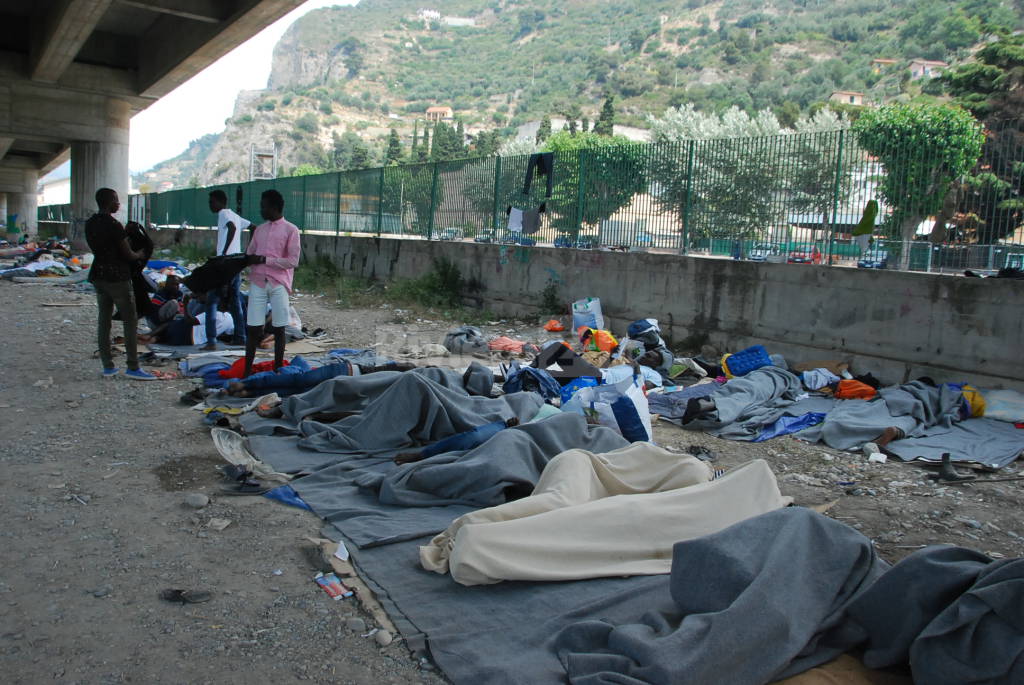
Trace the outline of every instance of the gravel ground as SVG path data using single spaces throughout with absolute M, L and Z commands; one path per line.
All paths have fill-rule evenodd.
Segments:
M 373 620 L 352 601 L 333 602 L 310 580 L 314 572 L 302 550 L 305 535 L 316 535 L 320 524 L 313 514 L 255 497 L 216 496 L 220 459 L 196 414 L 178 402 L 178 393 L 193 386 L 185 380 L 145 383 L 99 377 L 99 362 L 92 358 L 96 311 L 92 296 L 55 287 L 1 283 L 0 308 L 6 331 L 0 393 L 2 423 L 0 509 L 6 524 L 0 534 L 0 671 L 9 683 L 234 682 L 440 683 L 445 680 L 412 658 L 399 640 L 385 648 L 345 626 L 347 618 L 360 617 L 372 628 Z M 867 464 L 862 456 L 782 438 L 759 444 L 729 442 L 660 422 L 654 433 L 659 444 L 681 451 L 692 445 L 706 446 L 717 456 L 716 465 L 728 468 L 758 457 L 769 460 L 784 492 L 803 505 L 834 504 L 827 513 L 872 537 L 884 559 L 896 560 L 925 544 L 953 543 L 1008 557 L 1024 554 L 1024 481 L 938 487 L 925 480 L 925 468 L 897 463 Z M 296 305 L 308 328 L 324 327 L 332 337 L 354 347 L 440 342 L 453 324 L 389 307 L 344 311 L 321 297 L 296 297 Z M 157 598 L 164 587 L 212 591 L 210 603 L 178 606 Z M 487 332 L 544 340 L 537 322 L 499 321 L 484 327 Z M 200 510 L 183 503 L 188 493 L 206 493 L 212 502 Z M 213 517 L 232 522 L 219 533 L 208 525 Z M 1016 475 L 1017 463 L 998 475 Z M 44 307 L 55 302 L 79 306 Z

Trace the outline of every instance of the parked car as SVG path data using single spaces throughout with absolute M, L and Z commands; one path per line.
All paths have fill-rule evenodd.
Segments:
M 462 239 L 462 230 L 458 228 L 444 228 L 435 232 L 433 238 L 438 240 L 455 241 Z
M 787 262 L 790 263 L 820 264 L 822 260 L 820 251 L 816 245 L 812 244 L 801 244 L 793 247 L 788 255 Z
M 536 245 L 536 240 L 532 238 L 527 237 L 520 232 L 506 230 L 501 234 L 500 238 L 497 242 L 504 244 L 528 246 L 532 246 Z
M 757 244 L 752 247 L 748 253 L 748 260 L 758 262 L 764 262 L 768 261 L 769 257 L 781 255 L 781 250 L 777 245 L 771 244 Z
M 479 243 L 491 243 L 495 242 L 495 235 L 493 230 L 484 230 L 477 234 L 474 238 L 474 242 Z
M 888 262 L 888 252 L 883 250 L 868 250 L 857 263 L 857 268 L 882 269 L 886 269 Z
M 554 239 L 554 247 L 564 248 L 587 249 L 594 249 L 599 245 L 598 237 L 591 235 L 581 235 L 573 236 L 569 234 L 561 234 Z

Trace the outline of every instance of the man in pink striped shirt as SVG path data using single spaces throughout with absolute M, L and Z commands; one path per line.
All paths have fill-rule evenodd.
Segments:
M 261 215 L 265 222 L 254 229 L 246 251 L 251 268 L 249 278 L 250 285 L 247 314 L 247 332 L 244 378 L 251 374 L 257 344 L 263 339 L 268 303 L 271 312 L 274 341 L 274 370 L 283 366 L 286 339 L 285 328 L 289 320 L 289 296 L 292 286 L 294 269 L 298 266 L 300 255 L 300 237 L 298 228 L 283 218 L 284 201 L 282 196 L 276 189 L 262 192 L 260 204 Z

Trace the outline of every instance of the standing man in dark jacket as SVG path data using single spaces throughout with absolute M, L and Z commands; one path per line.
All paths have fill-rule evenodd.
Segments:
M 124 336 L 127 359 L 127 369 L 124 375 L 137 380 L 155 380 L 154 376 L 139 368 L 137 349 L 137 316 L 131 279 L 133 263 L 146 257 L 143 251 L 133 251 L 130 247 L 125 229 L 119 221 L 112 216 L 120 207 L 117 192 L 109 188 L 100 188 L 95 196 L 99 211 L 86 222 L 85 231 L 86 240 L 95 257 L 88 278 L 96 290 L 98 309 L 98 347 L 105 377 L 117 376 L 118 370 L 113 364 L 110 335 L 113 310 L 116 305 L 123 319 Z

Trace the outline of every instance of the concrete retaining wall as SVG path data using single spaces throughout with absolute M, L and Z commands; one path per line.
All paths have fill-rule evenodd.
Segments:
M 839 359 L 852 361 L 856 372 L 870 371 L 889 384 L 928 375 L 939 381 L 970 381 L 980 386 L 1024 388 L 1024 368 L 1019 347 L 1024 329 L 1024 282 L 791 264 L 769 264 L 658 254 L 605 252 L 451 242 L 304 235 L 304 258 L 327 257 L 348 273 L 376 279 L 413 278 L 430 271 L 436 259 L 452 260 L 471 284 L 472 302 L 502 314 L 536 313 L 542 290 L 551 281 L 565 303 L 586 296 L 599 297 L 610 326 L 618 333 L 636 318 L 655 317 L 661 322 L 665 337 L 678 347 L 705 339 L 721 349 L 734 351 L 758 342 L 792 360 Z M 189 230 L 186 240 L 212 242 L 212 231 Z

